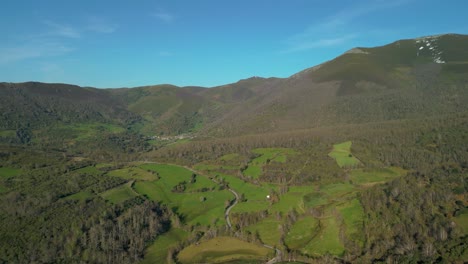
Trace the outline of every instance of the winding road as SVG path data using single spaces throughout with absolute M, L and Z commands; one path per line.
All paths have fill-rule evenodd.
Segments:
M 227 189 L 235 196 L 234 202 L 231 205 L 227 207 L 224 215 L 229 229 L 232 229 L 232 225 L 229 216 L 231 209 L 238 204 L 240 197 L 238 193 L 234 190 L 230 188 Z M 276 253 L 275 257 L 265 263 L 267 264 L 273 264 L 281 261 L 282 257 L 282 251 L 279 249 L 270 245 L 264 244 L 262 244 L 262 246 L 276 251 L 274 252 Z M 203 174 L 190 167 L 181 165 L 167 163 L 163 163 L 165 164 L 182 167 L 197 174 L 202 175 L 204 175 Z M 220 184 L 215 179 L 209 178 L 215 183 Z M 160 164 L 162 163 L 144 161 L 146 162 L 143 163 L 153 163 Z
M 235 198 L 234 202 L 226 209 L 225 213 L 225 217 L 227 224 L 230 229 L 232 228 L 231 222 L 229 218 L 229 214 L 231 210 L 238 202 L 240 198 L 239 197 L 238 193 L 231 189 L 231 188 L 227 189 L 232 193 L 234 194 Z
M 231 210 L 238 202 L 240 198 L 239 199 L 239 194 L 234 190 L 230 188 L 228 188 L 229 191 L 234 194 L 235 198 L 234 202 L 228 207 L 226 208 L 225 215 L 226 222 L 229 229 L 233 229 L 232 228 L 231 222 L 229 216 Z M 282 254 L 281 250 L 277 248 L 270 245 L 264 244 L 262 244 L 264 248 L 265 247 L 274 250 L 275 250 L 276 256 L 267 262 L 265 263 L 268 264 L 273 264 L 281 261 L 282 255 Z

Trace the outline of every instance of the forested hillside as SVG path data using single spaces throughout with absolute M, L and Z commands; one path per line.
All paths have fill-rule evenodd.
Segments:
M 0 83 L 0 263 L 77 263 L 279 263 L 289 261 L 300 263 L 465 263 L 468 259 L 468 53 L 468 36 L 449 34 L 445 35 L 397 41 L 382 47 L 353 49 L 333 60 L 300 72 L 288 78 L 250 78 L 231 84 L 209 88 L 165 85 L 112 89 L 86 88 L 67 84 L 27 83 Z

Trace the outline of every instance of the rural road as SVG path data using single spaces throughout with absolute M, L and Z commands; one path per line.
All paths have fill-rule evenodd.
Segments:
M 228 190 L 234 194 L 235 198 L 234 202 L 226 209 L 225 213 L 225 217 L 227 224 L 230 229 L 232 229 L 232 226 L 230 221 L 229 214 L 231 210 L 238 202 L 240 198 L 239 199 L 239 194 L 235 191 L 233 189 L 229 188 Z M 265 247 L 270 249 L 275 250 L 276 256 L 267 262 L 266 264 L 273 264 L 278 262 L 281 261 L 282 252 L 279 249 L 272 246 L 265 244 L 261 244 Z
M 234 189 L 229 188 L 228 190 L 232 193 L 234 194 L 235 198 L 234 202 L 226 209 L 225 214 L 225 218 L 228 226 L 231 230 L 232 227 L 229 216 L 229 214 L 231 210 L 238 202 L 240 198 L 239 197 L 238 193 L 233 190 Z
M 232 229 L 231 221 L 230 220 L 229 215 L 232 208 L 236 205 L 237 205 L 240 198 L 239 194 L 234 190 L 230 188 L 228 188 L 229 191 L 234 194 L 235 198 L 234 202 L 227 208 L 224 215 L 229 229 Z M 282 254 L 281 250 L 272 246 L 265 244 L 261 244 L 265 247 L 270 249 L 275 250 L 276 256 L 267 262 L 265 263 L 268 264 L 273 264 L 281 261 Z M 181 166 L 181 165 L 165 163 L 166 164 L 182 167 L 193 172 L 197 174 L 201 175 L 203 174 L 187 166 Z M 143 163 L 155 163 L 160 164 L 162 163 L 152 162 L 147 162 L 147 161 Z M 219 183 L 213 179 L 210 180 L 214 181 L 212 182 Z

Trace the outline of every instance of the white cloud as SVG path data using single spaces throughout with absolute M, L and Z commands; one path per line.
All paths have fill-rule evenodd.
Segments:
M 156 12 L 151 15 L 155 17 L 165 23 L 172 23 L 175 19 L 176 18 L 173 14 L 160 10 Z
M 315 48 L 328 47 L 339 45 L 345 43 L 350 40 L 354 39 L 357 36 L 353 34 L 349 34 L 349 35 L 340 36 L 340 37 L 329 38 L 325 38 L 311 39 L 305 40 L 305 39 L 292 44 L 291 45 L 288 49 L 284 50 L 283 53 L 287 53 L 303 51 Z
M 60 56 L 73 51 L 73 49 L 61 43 L 44 40 L 39 41 L 30 42 L 30 43 L 15 47 L 6 47 L 0 48 L 0 64 L 4 64 L 11 63 L 23 60 L 45 57 Z
M 50 28 L 42 35 L 49 36 L 53 36 L 69 38 L 80 38 L 81 34 L 78 29 L 68 25 L 62 24 L 57 23 L 49 20 L 46 20 L 42 22 Z
M 89 17 L 87 20 L 87 25 L 86 29 L 93 32 L 107 34 L 112 33 L 116 31 L 118 27 L 118 25 L 113 23 L 108 22 L 106 19 L 100 17 L 92 16 L 94 17 Z
M 281 52 L 283 53 L 298 52 L 321 47 L 329 47 L 343 44 L 359 36 L 353 27 L 353 23 L 356 19 L 377 11 L 391 8 L 405 4 L 413 0 L 397 0 L 393 1 L 371 0 L 363 4 L 358 5 L 352 8 L 344 9 L 330 16 L 323 20 L 309 26 L 302 31 L 291 36 L 285 41 L 287 47 Z

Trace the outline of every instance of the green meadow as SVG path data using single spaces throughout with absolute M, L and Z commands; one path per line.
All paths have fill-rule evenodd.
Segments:
M 185 248 L 179 253 L 177 257 L 180 262 L 184 264 L 199 263 L 225 263 L 234 260 L 265 260 L 274 255 L 272 250 L 256 244 L 250 243 L 231 237 L 225 237 L 218 237 L 205 241 L 198 243 L 200 244 L 191 245 Z
M 189 234 L 187 231 L 181 229 L 175 228 L 171 228 L 171 230 L 157 237 L 155 241 L 148 247 L 145 253 L 144 259 L 139 263 L 144 264 L 157 264 L 161 263 L 167 259 L 168 251 L 171 247 L 175 247 L 179 243 L 185 240 Z
M 0 177 L 3 178 L 8 178 L 16 176 L 20 174 L 21 173 L 21 169 L 12 168 L 6 167 L 0 167 Z
M 339 224 L 334 217 L 330 217 L 319 221 L 320 229 L 311 241 L 303 247 L 302 252 L 309 255 L 319 255 L 330 254 L 339 256 L 342 255 L 345 249 L 340 241 L 339 236 Z
M 389 168 L 368 169 L 366 168 L 362 169 L 358 169 L 352 170 L 350 174 L 350 178 L 354 184 L 367 185 L 365 184 L 381 183 L 389 181 L 402 176 L 406 174 L 406 171 L 400 168 L 394 167 L 387 167 Z
M 115 204 L 118 204 L 123 202 L 134 197 L 138 196 L 138 195 L 132 188 L 133 181 L 128 182 L 117 187 L 104 192 L 99 195 L 104 198 L 106 200 L 111 202 Z
M 262 167 L 268 162 L 272 162 L 272 161 L 284 163 L 287 159 L 287 157 L 297 153 L 292 149 L 284 148 L 259 148 L 252 150 L 252 153 L 259 155 L 259 156 L 250 161 L 247 168 L 243 173 L 248 177 L 257 178 L 262 174 Z
M 347 141 L 342 143 L 333 145 L 333 149 L 329 154 L 329 156 L 336 160 L 337 164 L 341 167 L 354 167 L 360 164 L 361 163 L 357 158 L 353 156 L 351 152 L 351 147 L 352 143 L 351 141 Z
M 302 248 L 303 246 L 308 244 L 314 237 L 317 233 L 319 229 L 318 225 L 319 221 L 315 218 L 311 216 L 305 216 L 294 223 L 294 224 L 290 229 L 285 239 L 285 243 L 289 248 L 298 250 Z

